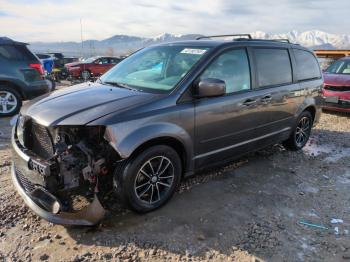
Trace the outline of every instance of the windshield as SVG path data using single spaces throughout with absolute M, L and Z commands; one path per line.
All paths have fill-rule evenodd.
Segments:
M 350 60 L 339 60 L 330 65 L 326 71 L 326 72 L 336 74 L 350 74 Z
M 210 48 L 205 47 L 168 46 L 158 46 L 144 49 L 138 52 L 124 60 L 100 78 L 103 83 L 114 84 L 122 86 L 128 86 L 135 89 L 163 92 L 167 92 L 173 89 L 176 85 L 188 72 L 193 66 Z
M 88 58 L 82 61 L 85 63 L 92 63 L 98 58 L 96 57 L 92 57 Z

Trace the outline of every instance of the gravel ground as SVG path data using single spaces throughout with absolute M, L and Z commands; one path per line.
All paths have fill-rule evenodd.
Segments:
M 211 170 L 184 181 L 177 193 L 167 205 L 156 211 L 143 215 L 139 215 L 123 209 L 111 212 L 100 225 L 92 228 L 76 227 L 65 227 L 49 223 L 37 217 L 26 207 L 12 186 L 9 170 L 11 158 L 9 117 L 0 120 L 0 261 L 189 261 L 321 261 L 340 261 L 350 259 L 350 209 L 349 205 L 350 165 L 350 123 L 348 115 L 322 114 L 321 121 L 313 131 L 310 141 L 304 150 L 299 152 L 286 151 L 282 146 L 276 145 L 247 156 L 224 167 Z M 322 225 L 325 229 L 304 225 L 300 222 Z M 330 223 L 333 218 L 343 220 L 335 224 Z

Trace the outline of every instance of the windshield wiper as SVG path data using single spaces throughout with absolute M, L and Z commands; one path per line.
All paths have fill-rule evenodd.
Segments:
M 114 82 L 107 81 L 105 82 L 101 82 L 104 84 L 110 85 L 114 86 L 128 89 L 134 91 L 138 91 L 137 89 L 133 88 L 126 84 L 122 83 Z

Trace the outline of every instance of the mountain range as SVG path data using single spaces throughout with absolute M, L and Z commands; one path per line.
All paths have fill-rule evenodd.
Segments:
M 35 52 L 61 52 L 68 56 L 84 56 L 84 57 L 96 55 L 124 55 L 132 52 L 136 50 L 150 45 L 164 42 L 188 40 L 192 40 L 203 35 L 197 34 L 193 34 L 177 35 L 175 34 L 165 33 L 152 38 L 124 35 L 118 35 L 102 40 L 86 40 L 82 42 L 36 42 L 30 43 L 30 48 Z M 287 39 L 293 43 L 297 43 L 313 49 L 350 49 L 350 35 L 342 34 L 332 34 L 317 30 L 313 30 L 301 32 L 294 30 L 286 33 L 276 34 L 271 34 L 260 31 L 252 32 L 251 34 L 253 38 L 266 39 Z

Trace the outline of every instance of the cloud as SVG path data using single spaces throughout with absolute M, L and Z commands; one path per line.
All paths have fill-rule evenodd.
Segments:
M 350 8 L 350 0 L 338 0 L 336 4 L 327 0 L 266 0 L 262 1 L 254 0 L 239 1 L 235 0 L 179 0 L 175 1 L 171 0 L 156 1 L 152 0 L 123 0 L 113 1 L 101 0 L 97 1 L 87 0 L 77 0 L 73 1 L 63 0 L 11 0 L 0 0 L 0 20 L 1 34 L 23 41 L 80 41 L 80 18 L 83 22 L 83 39 L 103 39 L 118 34 L 125 34 L 143 36 L 154 36 L 166 32 L 181 34 L 190 33 L 213 34 L 238 33 L 250 32 L 260 30 L 272 33 L 286 32 L 294 29 L 301 30 L 319 29 L 333 33 L 350 34 L 349 29 L 346 23 L 347 12 Z

